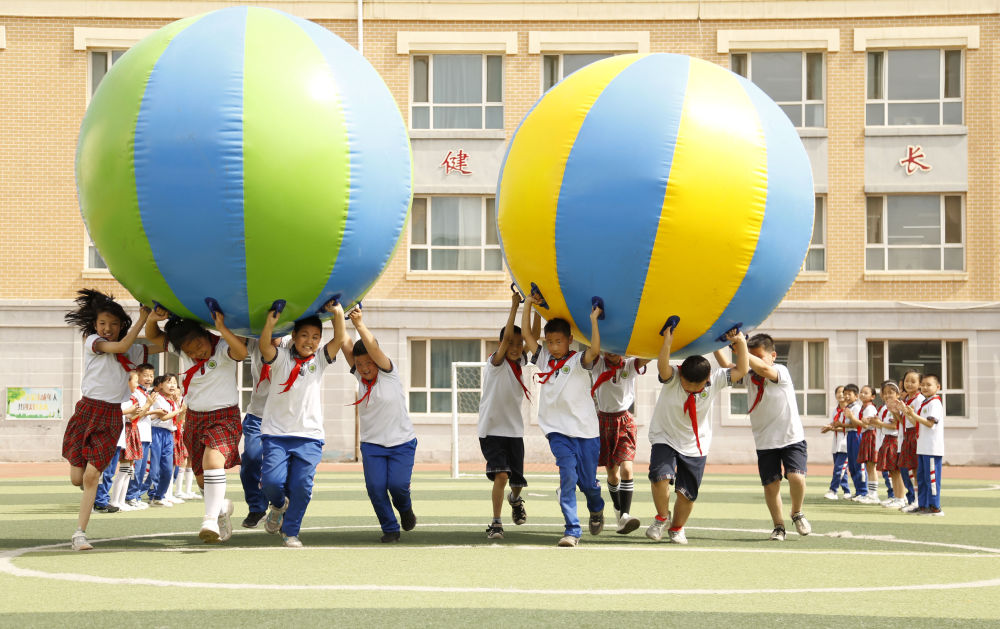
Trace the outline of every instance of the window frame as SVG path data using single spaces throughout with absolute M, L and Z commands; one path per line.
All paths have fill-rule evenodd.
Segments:
M 799 109 L 801 124 L 794 125 L 797 130 L 806 129 L 828 129 L 827 120 L 828 108 L 826 100 L 827 96 L 827 51 L 821 50 L 737 50 L 729 53 L 730 70 L 735 73 L 753 82 L 753 55 L 764 53 L 799 53 L 801 57 L 801 99 L 794 101 L 775 101 L 779 107 L 797 105 Z M 808 92 L 809 66 L 808 61 L 809 55 L 819 55 L 821 60 L 820 67 L 822 74 L 820 81 L 822 96 L 819 100 L 807 98 Z M 818 126 L 806 125 L 806 112 L 809 105 L 822 105 L 823 117 L 822 124 Z M 735 61 L 736 57 L 742 57 L 746 68 L 746 75 L 741 74 L 736 67 Z
M 874 377 L 871 345 L 879 342 L 882 346 L 882 359 L 881 372 L 884 380 L 888 377 L 889 369 L 889 343 L 939 341 L 941 350 L 941 373 L 937 374 L 948 388 L 943 387 L 941 394 L 945 409 L 945 417 L 959 419 L 970 419 L 970 412 L 971 393 L 968 387 L 971 378 L 969 360 L 969 339 L 946 337 L 937 339 L 901 338 L 870 337 L 866 339 L 864 347 L 866 359 L 867 377 L 870 379 Z M 954 388 L 950 386 L 951 379 L 948 373 L 948 365 L 951 359 L 949 344 L 957 343 L 961 353 L 960 357 L 962 376 L 962 388 Z M 961 395 L 963 399 L 964 415 L 952 415 L 947 412 L 948 395 L 956 396 Z M 876 388 L 882 381 L 868 383 Z
M 506 55 L 499 52 L 413 52 L 409 57 L 408 124 L 409 130 L 418 132 L 453 131 L 504 131 L 506 106 L 504 100 L 506 96 Z M 474 103 L 449 103 L 435 104 L 433 91 L 434 81 L 434 57 L 441 55 L 481 56 L 481 99 L 478 104 Z M 443 108 L 476 107 L 481 108 L 481 127 L 434 127 L 434 108 Z M 498 57 L 500 61 L 500 85 L 501 97 L 500 101 L 488 101 L 488 57 Z M 426 88 L 428 101 L 415 101 L 416 78 L 415 65 L 417 58 L 425 58 L 427 62 Z M 414 107 L 426 107 L 428 112 L 428 127 L 414 127 Z M 500 107 L 501 126 L 497 128 L 487 126 L 487 110 L 492 107 Z
M 591 52 L 575 51 L 558 52 L 554 51 L 547 51 L 539 54 L 541 63 L 540 74 L 540 93 L 543 94 L 565 79 L 564 68 L 564 59 L 566 55 L 606 55 L 604 59 L 626 53 L 621 52 L 603 51 L 595 51 Z M 557 72 L 558 78 L 552 86 L 546 87 L 546 78 L 545 73 L 546 59 L 550 57 L 557 57 L 558 61 Z M 596 60 L 589 63 L 594 63 L 598 60 Z
M 497 339 L 474 337 L 443 337 L 415 336 L 407 338 L 407 357 L 409 365 L 409 372 L 406 389 L 407 403 L 407 409 L 411 416 L 424 419 L 450 419 L 452 415 L 451 402 L 451 376 L 450 363 L 448 371 L 449 386 L 445 388 L 437 388 L 430 386 L 432 382 L 432 342 L 437 341 L 475 341 L 479 342 L 480 360 L 471 362 L 486 362 L 491 354 L 495 351 L 499 344 Z M 413 347 L 415 343 L 424 343 L 424 386 L 415 386 L 413 381 L 415 376 Z M 432 397 L 433 393 L 447 394 L 449 408 L 445 411 L 432 411 Z M 413 394 L 424 394 L 425 411 L 413 411 Z
M 827 206 L 827 196 L 823 194 L 816 194 L 814 204 L 814 214 L 813 229 L 806 257 L 803 261 L 800 271 L 801 273 L 822 275 L 827 273 L 827 256 L 826 241 L 828 217 Z M 813 251 L 820 251 L 822 254 L 822 268 L 816 269 L 806 269 L 809 256 Z M 817 222 L 816 217 L 817 213 L 821 218 L 821 223 L 819 236 L 820 242 L 816 243 L 817 231 Z
M 966 114 L 965 96 L 966 92 L 966 49 L 959 46 L 927 46 L 904 48 L 876 47 L 865 50 L 865 107 L 864 118 L 866 127 L 901 128 L 916 126 L 943 127 L 960 127 L 965 124 Z M 889 100 L 888 95 L 889 69 L 889 52 L 936 50 L 939 54 L 939 97 L 935 99 L 921 99 Z M 938 104 L 938 123 L 889 124 L 889 104 L 933 104 Z M 947 81 L 947 52 L 960 52 L 959 97 L 946 97 Z M 874 53 L 881 55 L 881 75 L 879 83 L 882 98 L 871 98 L 869 91 L 871 80 L 871 57 Z M 945 122 L 945 104 L 961 103 L 962 114 L 960 122 Z M 870 107 L 880 107 L 882 123 L 870 123 L 868 112 Z
M 802 345 L 802 358 L 803 374 L 790 373 L 795 390 L 796 402 L 801 395 L 804 409 L 800 409 L 799 414 L 805 426 L 808 419 L 817 420 L 824 420 L 827 416 L 827 409 L 830 401 L 829 396 L 830 367 L 829 362 L 830 353 L 829 349 L 830 341 L 825 338 L 775 338 L 775 343 L 797 343 Z M 734 410 L 734 402 L 737 396 L 747 401 L 747 388 L 737 381 L 727 388 L 727 399 L 725 405 L 726 417 L 743 420 L 737 425 L 749 425 L 749 413 Z M 808 388 L 809 381 L 810 357 L 810 344 L 818 344 L 823 355 L 821 361 L 823 371 L 821 388 Z M 824 415 L 811 415 L 807 413 L 809 396 L 822 395 L 824 400 Z M 775 364 L 785 364 L 777 360 Z
M 418 228 L 415 207 L 411 213 L 409 224 L 407 263 L 407 273 L 449 274 L 465 274 L 469 275 L 486 274 L 502 274 L 504 270 L 503 257 L 497 230 L 497 244 L 487 244 L 488 224 L 490 220 L 490 206 L 492 201 L 494 223 L 496 214 L 495 196 L 489 195 L 456 195 L 452 194 L 440 195 L 428 194 L 430 195 L 416 195 L 413 200 L 415 206 L 421 201 L 424 203 L 424 243 L 415 243 L 414 230 Z M 433 199 L 442 197 L 455 198 L 479 198 L 481 207 L 480 242 L 479 246 L 465 245 L 442 245 L 436 246 L 432 244 L 432 231 Z M 465 269 L 433 269 L 433 254 L 435 250 L 453 250 L 458 252 L 476 250 L 480 251 L 480 270 Z M 499 256 L 500 265 L 498 269 L 486 269 L 487 251 L 496 251 Z M 425 251 L 426 268 L 413 268 L 413 255 L 414 251 Z
M 950 274 L 966 272 L 967 258 L 967 244 L 966 239 L 967 219 L 966 194 L 955 193 L 899 194 L 867 194 L 865 208 L 865 254 L 864 265 L 865 273 L 903 273 Z M 940 243 L 935 245 L 890 245 L 888 230 L 888 201 L 890 197 L 918 197 L 916 196 L 939 197 L 939 213 Z M 938 249 L 940 266 L 936 269 L 907 269 L 889 268 L 889 253 L 891 249 L 918 249 Z M 947 201 L 948 197 L 957 197 L 960 201 L 960 243 L 947 243 Z M 870 232 L 871 225 L 869 220 L 870 200 L 881 198 L 880 230 L 882 242 L 870 242 L 873 236 Z M 962 254 L 962 265 L 960 269 L 945 269 L 945 251 L 949 249 L 959 249 Z M 882 251 L 882 264 L 880 268 L 869 268 L 869 251 Z

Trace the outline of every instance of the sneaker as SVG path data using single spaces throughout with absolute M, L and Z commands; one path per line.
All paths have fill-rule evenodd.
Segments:
M 827 492 L 823 497 L 829 500 L 837 500 L 838 498 L 837 494 L 833 491 L 832 490 Z
M 150 503 L 151 506 L 166 507 L 174 507 L 173 503 L 168 501 L 164 499 L 153 499 Z
M 400 533 L 397 531 L 392 532 L 384 533 L 381 538 L 381 543 L 395 543 L 400 541 Z
M 85 532 L 81 530 L 77 530 L 71 537 L 71 548 L 75 551 L 81 551 L 92 550 L 93 546 L 87 540 Z
M 801 536 L 805 536 L 811 534 L 811 526 L 804 516 L 805 515 L 801 512 L 791 515 L 797 532 Z
M 913 502 L 901 508 L 900 511 L 904 513 L 912 513 L 916 511 L 920 508 L 916 502 Z
M 646 537 L 655 541 L 659 541 L 662 539 L 664 530 L 666 529 L 669 523 L 669 519 L 663 520 L 654 517 L 653 523 L 648 527 L 645 533 Z
M 167 498 L 171 503 L 176 504 L 184 504 L 185 500 L 178 496 L 171 496 Z
M 400 523 L 403 531 L 410 531 L 414 529 L 417 523 L 417 519 L 412 509 L 406 511 L 400 512 Z
M 109 505 L 97 505 L 95 504 L 92 509 L 92 513 L 108 513 Z
M 504 539 L 504 533 L 502 524 L 496 523 L 492 523 L 486 528 L 487 539 Z
M 124 502 L 113 506 L 115 506 L 119 512 L 128 512 L 136 510 L 135 508 L 131 506 Z
M 641 524 L 640 520 L 627 513 L 623 513 L 619 518 L 616 533 L 624 535 L 632 532 L 639 528 Z
M 940 517 L 944 516 L 944 511 L 937 507 L 931 507 L 922 515 L 927 515 Z
M 292 548 L 302 548 L 303 544 L 302 543 L 297 536 L 290 536 L 282 535 L 283 543 L 285 547 Z
M 880 502 L 881 507 L 890 508 L 896 503 L 896 499 L 892 498 L 888 498 L 888 499 Z
M 242 521 L 241 526 L 249 529 L 256 528 L 261 520 L 267 515 L 267 511 L 250 511 L 244 520 Z
M 223 542 L 227 541 L 232 537 L 233 531 L 231 517 L 234 511 L 233 503 L 229 499 L 225 499 L 221 513 L 218 515 L 217 520 L 219 528 L 219 540 Z
M 289 501 L 286 496 L 283 506 L 279 508 L 273 505 L 269 505 L 264 526 L 265 531 L 270 534 L 277 534 L 283 521 L 283 514 L 288 509 Z
M 220 540 L 220 532 L 217 518 L 204 518 L 198 537 L 206 543 L 218 543 Z
M 779 525 L 774 527 L 769 539 L 772 541 L 785 541 L 786 537 L 786 532 L 784 526 Z
M 927 513 L 928 509 L 927 507 L 919 507 L 915 510 L 910 512 L 911 514 L 916 515 L 924 515 Z
M 668 535 L 670 543 L 685 545 L 688 543 L 686 536 L 683 529 L 677 531 L 669 530 L 668 528 Z
M 523 525 L 526 521 L 526 511 L 524 505 L 524 500 L 520 496 L 514 500 L 512 494 L 508 492 L 507 496 L 507 500 L 511 507 L 512 511 L 512 519 L 515 525 Z
M 875 505 L 880 504 L 877 495 L 871 494 L 863 496 L 858 500 L 859 503 L 869 505 Z
M 589 522 L 589 532 L 593 535 L 598 535 L 603 531 L 604 525 L 604 516 L 603 512 L 591 512 Z
M 566 536 L 561 537 L 556 546 L 563 547 L 577 547 L 579 543 L 579 539 L 580 538 L 568 535 L 564 535 Z

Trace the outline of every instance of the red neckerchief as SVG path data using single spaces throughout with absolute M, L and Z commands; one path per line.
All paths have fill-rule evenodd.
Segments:
M 114 354 L 116 359 L 126 372 L 129 373 L 134 370 L 135 366 L 128 358 L 124 353 Z
M 932 400 L 936 400 L 941 401 L 940 395 L 935 394 L 929 398 L 925 399 L 918 410 L 918 413 L 922 411 L 924 407 L 928 405 Z
M 594 384 L 591 390 L 591 395 L 594 396 L 598 388 L 604 383 L 615 378 L 617 376 L 617 372 L 625 367 L 626 359 L 622 358 L 616 365 L 611 365 L 605 361 L 605 363 L 609 367 L 599 375 Z
M 864 412 L 865 408 L 870 405 L 874 405 L 870 402 L 863 405 L 858 417 L 859 421 L 862 419 Z M 859 435 L 863 432 L 864 426 L 858 426 L 857 429 L 857 434 Z
M 753 403 L 750 407 L 747 413 L 749 415 L 754 410 L 761 400 L 764 392 L 765 380 L 763 377 L 755 373 L 751 373 L 751 380 L 758 388 L 757 394 Z
M 192 367 L 185 371 L 185 376 L 182 383 L 185 396 L 188 394 L 188 388 L 191 381 L 195 374 L 200 370 L 201 374 L 205 374 L 204 366 L 215 352 L 219 339 L 216 335 L 211 335 L 211 339 L 212 353 L 209 358 L 203 359 L 196 362 Z
M 919 432 L 920 426 L 919 422 L 914 422 L 915 426 L 911 429 L 907 427 L 904 421 L 903 431 L 904 429 L 904 438 L 907 433 L 913 432 L 917 436 L 919 436 Z M 913 396 L 903 401 L 908 407 L 916 398 L 918 394 L 914 394 Z M 917 410 L 918 414 L 919 414 L 919 409 Z M 923 405 L 921 405 L 922 410 Z
M 551 376 L 558 372 L 572 356 L 576 354 L 576 351 L 570 351 L 565 357 L 557 361 L 557 360 L 551 357 L 548 361 L 548 366 L 552 369 L 549 371 L 536 373 L 536 377 L 539 384 L 543 384 L 547 383 Z
M 516 378 L 522 389 L 526 398 L 530 401 L 530 396 L 522 378 L 522 367 L 519 360 L 517 361 L 513 361 L 506 357 L 505 359 Z
M 262 383 L 266 381 L 270 381 L 270 375 L 271 369 L 269 364 L 264 363 L 260 372 L 258 382 L 254 390 L 256 391 L 260 387 Z
M 281 394 L 289 391 L 297 379 L 304 364 L 312 359 L 316 355 L 313 354 L 303 358 L 293 358 L 295 364 L 288 379 L 281 385 L 285 387 L 278 393 Z M 263 377 L 263 368 L 262 370 L 262 379 Z
M 370 381 L 362 377 L 362 382 L 366 389 L 364 395 L 359 399 L 351 405 L 356 406 L 367 399 L 368 399 L 375 383 L 376 383 L 378 376 L 377 370 L 375 377 Z
M 689 415 L 700 456 L 704 456 L 700 445 L 700 438 L 698 432 L 698 422 L 695 396 L 704 391 L 704 388 L 699 391 L 694 393 L 688 393 L 688 396 L 683 406 L 683 410 Z

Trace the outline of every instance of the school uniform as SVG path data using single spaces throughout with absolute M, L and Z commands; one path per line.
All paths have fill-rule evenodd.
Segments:
M 478 423 L 478 436 L 482 453 L 486 461 L 486 475 L 489 480 L 494 480 L 497 473 L 507 473 L 510 487 L 526 487 L 527 483 L 524 477 L 524 424 L 522 405 L 530 398 L 524 382 L 524 370 L 528 360 L 523 354 L 516 362 L 504 357 L 498 366 L 493 364 L 494 354 L 489 359 L 483 371 Z
M 161 500 L 165 497 L 173 475 L 174 457 L 174 432 L 176 428 L 172 419 L 151 419 L 152 440 L 150 448 L 149 493 L 150 500 Z M 169 414 L 177 410 L 174 402 L 160 395 L 151 410 L 162 410 Z
M 906 498 L 908 503 L 913 503 L 917 498 L 915 486 L 918 482 L 916 474 L 918 461 L 916 446 L 921 426 L 904 415 L 903 432 L 903 438 L 899 439 L 898 464 L 906 491 Z M 913 397 L 904 399 L 903 402 L 918 412 L 924 400 L 923 394 L 916 393 Z
M 834 430 L 832 442 L 833 468 L 832 478 L 829 490 L 835 494 L 841 488 L 845 495 L 850 493 L 848 481 L 848 462 L 846 434 L 841 430 Z M 831 423 L 835 426 L 843 427 L 847 422 L 843 409 L 838 405 L 833 415 Z
M 748 414 L 753 434 L 757 454 L 759 475 L 762 485 L 768 485 L 782 478 L 782 467 L 786 478 L 791 473 L 806 475 L 807 469 L 807 446 L 797 404 L 794 386 L 788 369 L 784 365 L 776 364 L 772 366 L 777 372 L 777 380 L 770 380 L 752 371 L 745 376 L 743 382 L 747 388 L 749 407 Z
M 848 428 L 846 435 L 847 451 L 848 471 L 853 482 L 855 491 L 855 496 L 866 496 L 868 491 L 867 486 L 866 472 L 864 466 L 860 464 L 858 458 L 860 447 L 860 432 L 855 428 Z M 860 418 L 862 410 L 862 403 L 857 400 L 848 407 L 856 418 Z
M 145 405 L 147 397 L 145 393 L 141 388 L 137 387 L 135 391 L 131 392 L 128 400 L 120 404 L 122 427 L 114 453 L 108 465 L 102 473 L 95 500 L 95 507 L 103 507 L 109 505 L 110 491 L 115 475 L 119 470 L 119 461 L 124 460 L 130 463 L 142 455 L 142 448 L 137 426 L 124 415 L 125 410 Z
M 225 456 L 224 468 L 228 469 L 240 464 L 238 446 L 241 434 L 241 427 L 237 383 L 237 362 L 228 355 L 229 346 L 225 339 L 212 335 L 213 352 L 207 360 L 192 361 L 184 352 L 179 353 L 181 384 L 188 406 L 184 444 L 187 449 L 195 475 L 200 476 L 204 473 L 203 464 L 204 451 L 207 446 L 217 450 Z
M 729 369 L 715 368 L 704 388 L 696 393 L 689 393 L 683 389 L 679 367 L 671 366 L 671 375 L 666 379 L 658 377 L 661 383 L 661 389 L 655 405 L 649 428 L 649 439 L 652 445 L 648 478 L 653 483 L 668 480 L 675 486 L 675 490 L 693 502 L 697 499 L 712 438 L 712 425 L 714 417 L 714 403 L 724 388 L 731 385 Z
M 365 381 L 355 368 L 350 369 L 363 393 L 357 404 L 359 413 L 361 454 L 367 492 L 384 534 L 397 532 L 401 529 L 393 511 L 393 505 L 401 513 L 412 510 L 410 486 L 417 442 L 416 435 L 407 410 L 407 399 L 396 364 L 391 364 L 389 371 L 379 368 L 373 381 Z
M 138 458 L 134 459 L 134 474 L 130 480 L 126 496 L 126 501 L 139 500 L 143 493 L 149 492 L 151 479 L 148 470 L 150 462 L 152 435 L 150 415 L 145 415 L 133 424 L 138 430 L 138 435 L 141 445 Z M 137 397 L 141 400 L 141 404 L 145 404 L 146 396 L 153 395 L 152 391 L 147 391 L 140 385 L 133 394 L 139 393 Z M 130 430 L 126 426 L 126 433 Z
M 582 364 L 583 353 L 572 351 L 560 359 L 553 358 L 546 347 L 542 347 L 533 355 L 532 362 L 538 367 L 539 397 L 538 423 L 549 444 L 559 469 L 560 479 L 559 501 L 565 522 L 565 536 L 580 537 L 582 532 L 577 511 L 576 487 L 586 495 L 588 510 L 592 513 L 603 512 L 604 504 L 596 474 L 600 452 L 599 424 L 596 410 L 590 394 L 592 365 L 589 369 Z
M 100 341 L 109 341 L 96 334 L 92 334 L 84 340 L 84 367 L 81 382 L 81 398 L 77 403 L 73 414 L 67 424 L 63 439 L 62 454 L 74 467 L 84 467 L 89 463 L 102 471 L 107 467 L 115 452 L 115 446 L 121 430 L 122 413 L 121 404 L 129 399 L 128 377 L 135 364 L 144 362 L 149 354 L 146 345 L 135 344 L 122 354 L 109 354 L 97 351 L 94 345 Z
M 933 426 L 921 425 L 916 447 L 918 458 L 917 474 L 918 482 L 918 507 L 940 509 L 940 493 L 944 444 L 944 408 L 939 395 L 934 395 L 922 401 L 918 411 L 920 417 L 933 421 Z
M 245 500 L 251 512 L 264 512 L 267 508 L 268 501 L 261 487 L 261 469 L 263 461 L 263 450 L 261 440 L 261 422 L 271 385 L 272 365 L 264 365 L 259 348 L 259 339 L 251 338 L 246 341 L 249 354 L 253 387 L 250 400 L 242 423 L 243 449 L 240 472 L 240 477 L 244 492 Z
M 598 466 L 609 467 L 634 460 L 637 443 L 637 430 L 635 420 L 629 409 L 634 406 L 637 377 L 646 372 L 646 365 L 638 367 L 636 358 L 622 358 L 617 365 L 608 364 L 603 355 L 597 358 L 593 371 L 596 375 L 591 391 L 596 405 L 599 424 L 601 448 L 598 462 Z
M 281 530 L 285 536 L 298 536 L 303 516 L 310 501 L 316 468 L 321 460 L 325 436 L 321 403 L 321 389 L 325 370 L 337 357 L 328 355 L 325 346 L 320 353 L 305 357 L 298 356 L 293 347 L 280 347 L 276 349 L 276 357 L 269 364 L 272 375 L 260 425 L 262 456 L 261 479 L 262 490 L 270 504 L 280 509 L 288 498 L 288 508 L 284 513 Z
M 883 472 L 891 472 L 898 469 L 897 461 L 898 457 L 897 450 L 898 446 L 897 442 L 898 430 L 895 428 L 879 428 L 878 430 L 881 440 L 878 450 L 876 469 Z M 877 411 L 877 416 L 882 423 L 894 423 L 895 419 L 888 407 L 884 405 Z

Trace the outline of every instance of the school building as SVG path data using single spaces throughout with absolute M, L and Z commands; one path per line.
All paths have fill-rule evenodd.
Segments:
M 365 300 L 367 322 L 402 372 L 419 441 L 418 461 L 449 461 L 451 447 L 451 362 L 486 360 L 509 308 L 509 287 L 495 227 L 494 197 L 500 161 L 519 122 L 545 90 L 586 63 L 619 53 L 673 52 L 699 57 L 744 75 L 764 89 L 793 120 L 810 158 L 815 182 L 815 228 L 807 259 L 787 297 L 760 329 L 772 333 L 796 383 L 813 462 L 829 462 L 830 436 L 818 434 L 834 406 L 832 391 L 838 383 L 877 383 L 912 366 L 942 375 L 946 408 L 946 463 L 1000 465 L 1000 177 L 996 176 L 1000 147 L 1000 4 L 991 0 L 636 1 L 624 0 L 310 0 L 257 2 L 315 21 L 361 50 L 388 84 L 409 127 L 414 161 L 414 197 L 410 222 L 393 260 Z M 74 156 L 80 123 L 95 85 L 123 53 L 146 35 L 173 20 L 237 3 L 208 1 L 2 0 L 0 11 L 0 383 L 8 396 L 0 420 L 0 460 L 59 460 L 62 432 L 79 394 L 83 344 L 62 319 L 79 287 L 96 287 L 136 304 L 110 274 L 87 235 L 79 210 L 74 179 Z M 329 370 L 324 395 L 327 459 L 348 461 L 356 456 L 355 381 L 341 364 Z M 718 463 L 755 461 L 743 391 L 723 395 L 710 461 Z M 652 371 L 640 380 L 636 412 L 640 426 L 639 460 L 649 460 L 646 428 L 658 388 Z M 461 408 L 460 455 L 474 468 L 479 462 L 474 395 Z M 551 462 L 544 438 L 535 425 L 526 428 L 529 461 Z M 251 386 L 246 368 L 239 384 L 247 400 Z M 176 369 L 176 362 L 163 360 L 157 369 Z

